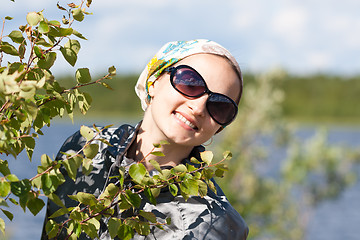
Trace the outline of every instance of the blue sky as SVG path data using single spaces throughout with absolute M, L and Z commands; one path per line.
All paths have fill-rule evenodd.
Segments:
M 89 41 L 81 41 L 82 48 L 79 55 L 79 59 L 74 69 L 64 61 L 61 55 L 58 56 L 59 62 L 53 70 L 55 74 L 68 73 L 72 75 L 76 68 L 89 67 L 93 73 L 105 72 L 109 66 L 115 65 L 119 72 L 140 72 L 160 47 L 168 41 L 204 38 L 216 41 L 230 50 L 238 61 L 244 72 L 258 72 L 280 67 L 292 73 L 308 74 L 320 72 L 351 75 L 360 73 L 360 0 L 304 0 L 300 1 L 280 0 L 269 1 L 263 0 L 242 1 L 238 0 L 184 0 L 180 1 L 164 0 L 120 0 L 116 1 L 106 0 L 94 0 L 89 11 L 94 14 L 89 16 L 81 23 L 76 23 L 73 27 L 87 37 Z M 57 10 L 56 1 L 42 0 L 15 0 L 15 4 L 9 0 L 1 0 L 0 17 L 10 16 L 15 19 L 6 23 L 5 34 L 26 22 L 25 17 L 27 12 L 44 10 L 45 17 L 49 19 L 61 19 L 62 12 Z M 60 0 L 60 4 L 65 5 L 69 2 Z

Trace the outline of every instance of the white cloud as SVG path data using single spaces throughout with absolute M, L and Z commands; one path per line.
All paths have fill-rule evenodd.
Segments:
M 331 67 L 333 64 L 333 60 L 332 56 L 328 53 L 324 52 L 319 52 L 313 51 L 307 55 L 307 59 L 306 64 L 307 62 L 308 67 L 314 68 L 316 70 L 325 70 L 331 68 Z
M 275 34 L 280 38 L 284 40 L 288 44 L 293 45 L 300 45 L 306 39 L 307 31 L 308 23 L 309 25 L 308 19 L 308 15 L 307 10 L 300 6 L 291 6 L 289 7 L 285 7 L 278 12 L 274 13 L 274 18 L 270 21 L 271 31 Z

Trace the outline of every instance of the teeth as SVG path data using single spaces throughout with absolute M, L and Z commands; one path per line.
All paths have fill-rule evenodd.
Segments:
M 190 127 L 194 129 L 197 127 L 193 124 L 180 114 L 178 113 L 176 113 L 175 116 L 181 121 Z

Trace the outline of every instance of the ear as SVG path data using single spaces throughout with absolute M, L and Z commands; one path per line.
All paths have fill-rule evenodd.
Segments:
M 152 99 L 154 97 L 155 87 L 155 85 L 157 81 L 156 81 L 148 87 L 148 94 Z

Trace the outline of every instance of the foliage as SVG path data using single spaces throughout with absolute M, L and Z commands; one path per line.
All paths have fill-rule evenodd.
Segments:
M 332 146 L 327 143 L 325 131 L 321 130 L 312 138 L 306 141 L 296 139 L 295 128 L 286 122 L 283 117 L 282 103 L 286 97 L 287 92 L 282 91 L 281 86 L 288 81 L 288 75 L 281 71 L 275 71 L 266 74 L 258 75 L 249 83 L 245 86 L 246 90 L 240 106 L 239 115 L 229 131 L 225 130 L 222 134 L 220 144 L 214 149 L 232 149 L 233 159 L 229 164 L 229 171 L 219 183 L 231 202 L 249 224 L 250 232 L 249 239 L 303 239 L 310 208 L 324 200 L 338 196 L 355 178 L 354 165 L 359 163 L 360 157 L 359 152 L 339 146 Z M 276 159 L 268 160 L 268 150 L 281 148 L 288 153 L 286 159 Z
M 284 115 L 294 118 L 300 118 L 303 120 L 308 120 L 312 118 L 316 120 L 338 119 L 349 122 L 351 121 L 358 122 L 360 114 L 360 108 L 353 102 L 360 100 L 358 92 L 360 91 L 360 79 L 358 75 L 353 77 L 324 75 L 317 74 L 319 75 L 307 76 L 296 76 L 286 75 L 286 81 L 281 82 L 280 87 L 286 91 L 286 100 L 283 104 Z
M 12 31 L 7 35 L 3 35 L 5 22 L 10 21 L 12 17 L 5 17 L 0 37 L 0 114 L 1 118 L 0 133 L 0 154 L 5 155 L 11 155 L 15 157 L 25 149 L 30 160 L 35 146 L 35 138 L 43 134 L 41 130 L 44 126 L 49 126 L 52 119 L 57 116 L 62 117 L 65 113 L 72 118 L 76 105 L 84 115 L 88 110 L 92 100 L 89 94 L 80 90 L 82 87 L 98 83 L 106 86 L 103 81 L 114 76 L 116 71 L 114 67 L 109 68 L 108 74 L 93 82 L 88 68 L 77 69 L 75 76 L 77 84 L 70 88 L 65 88 L 55 79 L 50 70 L 56 61 L 59 49 L 64 58 L 70 65 L 74 66 L 77 60 L 77 55 L 81 47 L 79 41 L 70 37 L 75 37 L 85 40 L 86 38 L 71 27 L 74 21 L 82 21 L 87 13 L 83 5 L 90 6 L 92 0 L 83 0 L 79 5 L 69 4 L 67 9 L 57 4 L 58 8 L 65 13 L 62 23 L 56 20 L 49 20 L 45 17 L 43 12 L 29 12 L 26 17 L 27 24 L 19 27 L 19 30 Z M 71 156 L 65 161 L 54 161 L 44 154 L 41 159 L 41 164 L 38 168 L 38 173 L 33 178 L 20 180 L 9 169 L 7 160 L 0 160 L 0 172 L 3 176 L 0 180 L 0 204 L 2 212 L 12 221 L 14 215 L 5 209 L 11 203 L 19 206 L 25 211 L 27 207 L 35 216 L 46 204 L 38 197 L 43 194 L 56 202 L 60 202 L 53 193 L 64 180 L 59 170 L 61 164 L 71 173 L 77 167 L 82 166 L 86 174 L 91 168 L 91 158 L 95 149 L 92 144 L 84 148 L 85 159 L 77 156 Z M 14 56 L 17 60 L 10 62 L 5 66 L 1 66 L 4 55 Z M 4 220 L 0 218 L 0 231 L 5 232 Z
M 225 162 L 231 158 L 230 152 L 225 152 L 222 160 L 216 163 L 212 163 L 213 157 L 212 152 L 201 152 L 201 160 L 193 158 L 190 160 L 193 164 L 181 164 L 169 169 L 161 169 L 158 162 L 154 160 L 148 161 L 159 173 L 151 177 L 143 163 L 146 157 L 141 161 L 130 166 L 127 174 L 124 168 L 119 168 L 119 175 L 110 177 L 119 179 L 119 185 L 110 183 L 98 198 L 91 194 L 82 192 L 69 196 L 72 199 L 79 202 L 78 206 L 66 208 L 56 197 L 50 200 L 55 200 L 61 208 L 51 215 L 46 227 L 49 238 L 62 238 L 62 232 L 66 229 L 67 238 L 76 239 L 83 232 L 92 238 L 96 238 L 100 227 L 99 219 L 103 217 L 108 218 L 107 225 L 111 238 L 129 239 L 133 237 L 135 232 L 141 235 L 148 235 L 152 226 L 162 229 L 164 225 L 172 223 L 170 217 L 163 222 L 158 221 L 154 213 L 141 210 L 140 205 L 144 196 L 152 204 L 156 205 L 156 199 L 162 188 L 168 188 L 170 193 L 174 196 L 181 194 L 186 201 L 190 196 L 198 196 L 202 197 L 206 196 L 208 191 L 216 192 L 216 189 L 211 179 L 216 176 L 221 178 L 227 169 Z M 71 178 L 75 181 L 76 175 L 76 171 L 82 160 L 84 168 L 85 159 L 93 157 L 98 153 L 97 145 L 91 142 L 94 140 L 99 141 L 106 141 L 97 137 L 103 129 L 99 129 L 94 126 L 94 131 L 88 127 L 82 126 L 80 131 L 84 138 L 88 140 L 83 148 L 76 153 L 69 155 L 65 161 L 70 161 L 65 166 L 67 171 Z M 154 144 L 152 151 L 147 155 L 164 156 L 158 149 L 167 142 L 162 142 L 159 144 Z M 63 222 L 57 223 L 53 219 L 65 214 L 69 214 L 69 219 Z M 120 213 L 126 211 L 132 213 L 129 215 L 114 217 L 114 209 L 119 209 Z M 83 173 L 86 174 L 83 167 Z

